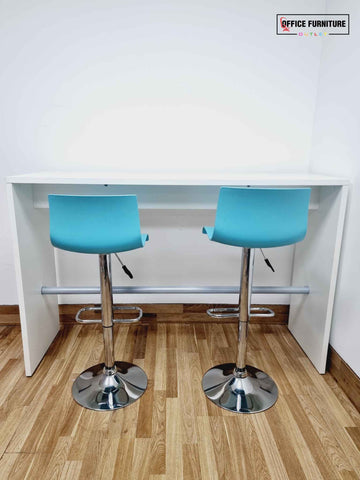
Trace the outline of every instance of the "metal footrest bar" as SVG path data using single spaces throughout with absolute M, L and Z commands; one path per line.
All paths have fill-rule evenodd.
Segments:
M 112 286 L 112 294 L 239 294 L 239 286 L 127 286 L 123 287 L 117 286 Z M 68 286 L 41 286 L 41 294 L 46 295 L 73 294 L 100 294 L 100 287 L 90 287 L 80 286 L 76 287 Z M 309 286 L 252 286 L 252 294 L 309 294 L 310 290 Z
M 254 307 L 250 309 L 250 317 L 273 317 L 275 316 L 275 312 L 272 309 L 263 307 Z M 254 312 L 264 312 L 262 313 L 252 313 Z
M 114 309 L 112 310 L 119 310 L 134 311 L 138 311 L 139 313 L 137 317 L 133 319 L 113 319 L 114 323 L 135 323 L 139 321 L 142 317 L 143 316 L 143 312 L 141 308 L 140 307 L 132 306 L 116 306 L 112 308 Z
M 133 319 L 113 319 L 113 323 L 135 323 L 139 321 L 143 316 L 143 312 L 140 307 L 132 306 L 114 306 L 112 310 L 118 310 L 135 311 L 139 312 L 138 316 Z M 81 314 L 86 311 L 100 311 L 103 309 L 99 306 L 100 307 L 85 307 L 80 309 L 77 313 L 75 317 L 76 321 L 81 324 L 97 324 L 102 323 L 102 319 L 84 319 L 80 318 Z
M 239 308 L 237 307 L 233 308 L 233 307 L 226 307 L 222 308 L 216 308 L 208 309 L 207 312 L 208 315 L 214 318 L 238 318 L 239 314 Z
M 83 307 L 85 308 L 81 308 L 76 314 L 75 319 L 78 323 L 83 324 L 89 324 L 102 323 L 101 319 L 84 319 L 80 318 L 80 316 L 83 312 L 88 311 L 100 311 L 102 310 L 101 307 Z
M 224 307 L 222 308 L 216 308 L 208 309 L 207 312 L 208 315 L 214 318 L 238 318 L 239 314 L 239 307 Z M 250 310 L 250 317 L 275 317 L 275 312 L 269 308 L 263 307 L 252 307 Z M 252 313 L 254 312 L 260 312 L 258 313 Z

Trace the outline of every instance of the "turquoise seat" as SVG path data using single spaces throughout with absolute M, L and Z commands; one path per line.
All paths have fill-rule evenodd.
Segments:
M 229 245 L 251 248 L 267 248 L 288 245 L 301 241 L 306 236 L 310 188 L 283 189 L 222 187 L 220 191 L 214 227 L 203 227 L 203 233 L 207 234 L 210 240 Z
M 141 234 L 137 200 L 136 195 L 107 196 L 83 196 L 61 195 L 49 195 L 50 219 L 50 236 L 51 242 L 55 247 L 65 250 L 83 253 L 107 254 L 131 250 L 143 247 L 148 238 L 148 234 Z

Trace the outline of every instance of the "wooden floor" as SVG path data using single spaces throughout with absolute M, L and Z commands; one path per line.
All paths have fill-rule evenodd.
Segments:
M 293 339 L 285 326 L 251 325 L 248 361 L 271 374 L 278 384 L 280 395 L 276 405 L 264 413 L 253 415 L 237 415 L 221 410 L 207 400 L 201 390 L 201 375 L 213 364 L 234 361 L 236 324 L 170 324 L 153 322 L 143 326 L 115 326 L 117 360 L 133 361 L 144 368 L 149 378 L 149 388 L 143 397 L 132 406 L 115 412 L 94 412 L 81 408 L 71 399 L 72 380 L 86 367 L 102 360 L 102 338 L 99 326 L 64 326 L 33 378 L 24 377 L 19 327 L 0 327 L 0 359 L 2 371 L 0 378 L 0 479 L 71 479 L 167 480 L 184 479 L 275 480 L 360 479 L 360 416 L 329 374 L 319 375 Z

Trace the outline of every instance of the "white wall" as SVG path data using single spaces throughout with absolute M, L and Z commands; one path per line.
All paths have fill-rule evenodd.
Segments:
M 206 171 L 210 170 L 288 172 L 307 171 L 321 51 L 321 40 L 275 36 L 275 15 L 279 13 L 321 13 L 325 7 L 324 0 L 289 1 L 199 0 L 176 0 L 169 2 L 154 0 L 17 0 L 0 2 L 0 88 L 1 176 L 41 170 L 126 169 Z M 0 236 L 0 304 L 17 303 L 4 182 L 0 189 L 0 224 L 4 226 Z M 167 267 L 160 258 L 172 253 L 174 243 L 159 247 L 161 255 L 152 257 L 151 262 L 164 265 L 160 276 L 175 285 L 183 278 L 184 257 L 178 254 Z M 190 254 L 197 259 L 198 272 L 207 272 L 205 279 L 212 284 L 220 283 L 216 271 L 209 270 L 209 258 L 198 245 Z M 290 279 L 289 252 L 275 254 L 279 270 L 273 278 L 273 284 L 288 283 Z M 267 283 L 267 270 L 258 266 L 254 283 Z M 147 228 L 160 232 L 161 222 L 158 218 L 144 219 Z M 74 283 L 67 273 L 65 258 L 61 275 L 65 284 Z M 232 283 L 238 279 L 238 272 L 223 277 L 223 283 Z M 148 280 L 161 284 L 154 269 Z M 231 250 L 231 254 L 232 262 L 238 261 L 238 253 Z M 82 259 L 71 263 L 79 272 Z M 182 231 L 190 232 L 193 226 L 181 225 Z M 201 216 L 193 224 L 203 225 Z
M 360 97 L 359 93 L 360 79 L 360 6 L 358 0 L 328 0 L 327 5 L 327 13 L 350 13 L 351 35 L 342 37 L 329 37 L 323 45 L 314 128 L 311 158 L 311 171 L 339 175 L 352 179 L 352 186 L 348 207 L 334 310 L 330 343 L 339 354 L 359 376 L 360 374 L 360 360 L 359 349 L 360 327 L 359 317 L 360 307 L 360 284 L 359 280 L 360 262 L 360 119 Z

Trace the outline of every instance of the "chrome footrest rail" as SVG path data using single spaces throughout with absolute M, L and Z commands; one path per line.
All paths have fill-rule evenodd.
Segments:
M 216 308 L 208 309 L 207 312 L 208 315 L 214 318 L 239 318 L 239 307 L 225 307 L 223 308 Z M 250 317 L 275 317 L 275 312 L 269 308 L 261 307 L 254 307 L 250 309 Z
M 225 308 L 216 308 L 208 309 L 207 312 L 208 315 L 214 318 L 237 318 L 239 315 L 239 309 L 238 307 L 232 308 L 234 307 L 229 307 Z
M 254 307 L 250 309 L 250 317 L 273 317 L 275 316 L 275 312 L 272 309 L 264 307 Z M 262 313 L 251 313 L 253 312 L 264 312 Z
M 125 311 L 135 311 L 139 312 L 137 317 L 132 319 L 113 319 L 113 323 L 137 323 L 141 319 L 143 315 L 143 311 L 140 307 L 132 306 L 114 306 L 112 311 L 120 311 L 118 310 Z M 81 314 L 86 311 L 100 311 L 103 309 L 99 306 L 100 307 L 85 307 L 80 309 L 77 313 L 75 317 L 76 321 L 81 324 L 91 324 L 102 323 L 102 319 L 84 319 L 80 318 Z

